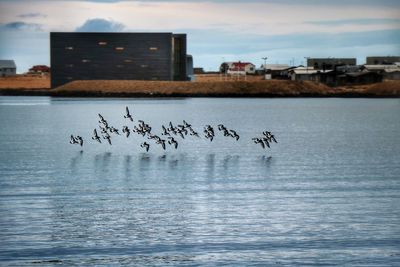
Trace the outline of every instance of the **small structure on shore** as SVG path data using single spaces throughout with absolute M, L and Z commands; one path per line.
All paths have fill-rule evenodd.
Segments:
M 14 61 L 15 60 L 0 60 L 0 77 L 15 76 L 16 74 L 16 65 Z
M 31 69 L 30 67 L 28 74 L 39 75 L 45 75 L 50 74 L 50 67 L 49 67 L 45 65 L 34 65 Z

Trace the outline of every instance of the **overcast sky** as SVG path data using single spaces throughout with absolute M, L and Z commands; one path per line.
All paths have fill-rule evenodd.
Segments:
M 210 0 L 206 1 L 174 0 L 150 0 L 128 1 L 106 0 L 0 0 L 0 59 L 15 59 L 19 73 L 26 71 L 30 66 L 38 64 L 49 64 L 49 31 L 83 31 L 140 32 L 144 31 L 188 33 L 188 53 L 193 54 L 195 66 L 203 67 L 207 70 L 216 70 L 221 62 L 235 60 L 250 61 L 259 66 L 262 62 L 261 57 L 268 57 L 267 63 L 302 64 L 305 57 L 357 57 L 357 64 L 364 64 L 366 56 L 387 55 L 400 55 L 400 1 L 396 0 L 266 0 Z

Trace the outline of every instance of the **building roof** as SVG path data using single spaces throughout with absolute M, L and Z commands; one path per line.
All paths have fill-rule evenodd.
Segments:
M 271 70 L 285 70 L 289 68 L 289 65 L 287 64 L 262 64 L 262 69 Z
M 16 68 L 16 66 L 14 60 L 0 60 L 0 68 Z
M 392 65 L 387 65 L 380 64 L 376 65 L 364 65 L 365 68 L 369 70 L 399 70 L 400 68 L 399 66 L 394 64 Z

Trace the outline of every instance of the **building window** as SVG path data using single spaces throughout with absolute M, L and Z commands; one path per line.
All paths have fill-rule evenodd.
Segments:
M 91 61 L 92 60 L 86 59 L 82 59 L 82 63 L 87 63 Z
M 124 47 L 116 47 L 115 50 L 118 51 L 123 51 L 124 49 Z
M 124 62 L 127 63 L 131 63 L 133 61 L 130 59 L 125 59 Z
M 140 66 L 143 68 L 147 68 L 149 66 L 144 64 Z
M 71 46 L 68 46 L 64 48 L 67 50 L 73 50 L 75 48 Z
M 70 67 L 70 68 L 75 66 L 73 65 L 75 64 L 66 64 L 66 67 Z
M 107 45 L 107 42 L 103 41 L 101 41 L 97 43 L 99 44 L 97 45 L 103 46 Z
M 149 50 L 152 51 L 157 51 L 158 49 L 158 47 L 150 47 Z

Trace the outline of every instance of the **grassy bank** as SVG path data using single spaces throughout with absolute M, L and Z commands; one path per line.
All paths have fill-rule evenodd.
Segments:
M 400 81 L 388 81 L 371 85 L 339 87 L 333 88 L 323 84 L 306 81 L 302 82 L 296 81 L 279 80 L 257 81 L 218 81 L 196 82 L 142 81 L 114 80 L 96 80 L 92 81 L 87 80 L 83 81 L 74 81 L 59 87 L 55 89 L 39 88 L 0 89 L 0 94 L 17 95 L 41 95 L 60 96 L 83 97 L 152 97 L 156 96 L 161 97 L 400 97 Z

